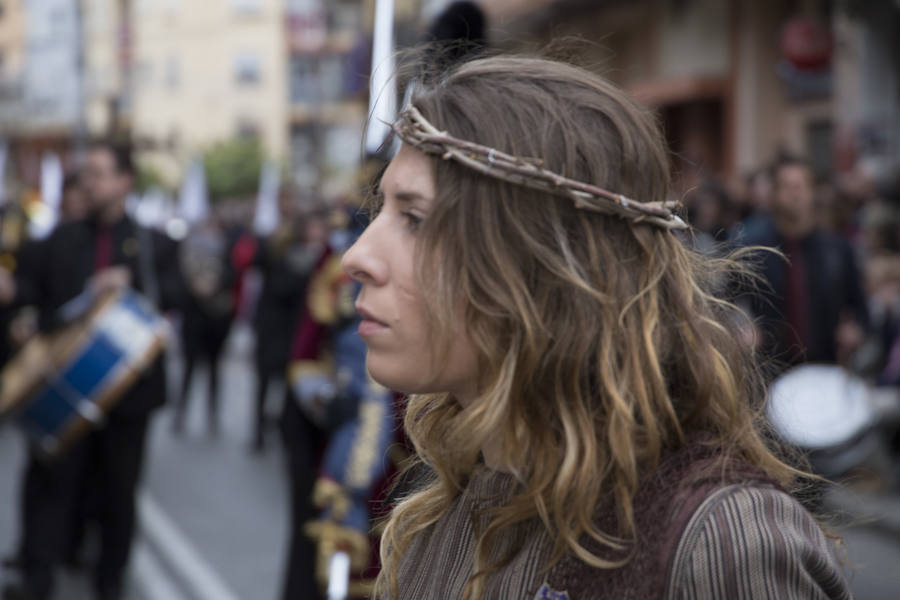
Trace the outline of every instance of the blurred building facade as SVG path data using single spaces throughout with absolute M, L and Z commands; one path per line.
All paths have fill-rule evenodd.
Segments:
M 367 87 L 370 57 L 373 1 L 365 0 L 288 0 L 285 21 L 289 67 L 288 82 L 290 153 L 290 170 L 293 184 L 299 189 L 311 191 L 314 195 L 331 196 L 340 193 L 359 161 L 362 130 L 366 115 L 368 91 Z
M 134 0 L 90 0 L 81 4 L 83 12 L 82 45 L 84 77 L 84 126 L 89 134 L 97 136 L 110 135 L 127 135 L 130 128 L 131 106 L 131 77 L 133 48 L 131 13 Z
M 41 157 L 48 152 L 56 153 L 66 164 L 71 163 L 75 149 L 91 135 L 99 136 L 127 130 L 127 121 L 123 120 L 123 108 L 127 107 L 128 35 L 130 0 L 92 0 L 88 2 L 73 2 L 69 0 L 49 0 L 37 2 L 22 0 L 0 0 L 0 139 L 10 147 L 14 169 L 10 176 L 27 190 L 37 186 Z
M 68 165 L 79 143 L 91 136 L 110 135 L 132 139 L 141 160 L 173 187 L 184 177 L 188 164 L 215 144 L 239 138 L 257 138 L 267 159 L 285 166 L 291 184 L 311 194 L 333 199 L 348 193 L 354 186 L 353 174 L 362 155 L 362 137 L 366 116 L 375 0 L 225 0 L 210 3 L 179 0 L 53 0 L 0 0 L 0 139 L 10 140 L 17 171 L 12 177 L 34 186 L 41 155 L 49 150 L 60 154 Z M 416 37 L 421 0 L 396 0 L 397 28 L 410 40 Z
M 76 3 L 60 0 L 27 3 L 23 0 L 3 0 L 0 4 L 0 51 L 3 55 L 0 61 L 0 72 L 5 82 L 3 111 L 0 122 L 5 132 L 15 128 L 20 131 L 40 132 L 71 127 L 76 123 L 79 115 L 81 92 L 78 75 L 80 70 L 80 12 Z
M 19 180 L 34 184 L 42 152 L 65 152 L 90 134 L 127 135 L 173 186 L 182 178 L 188 161 L 216 143 L 243 136 L 258 137 L 268 158 L 284 165 L 293 186 L 330 199 L 346 193 L 361 155 L 368 94 L 374 0 L 225 0 L 210 3 L 181 0 L 0 0 L 0 138 L 8 140 Z M 850 168 L 860 157 L 895 160 L 900 153 L 900 7 L 894 0 L 483 0 L 482 5 L 492 26 L 490 43 L 503 49 L 538 50 L 567 37 L 582 38 L 578 59 L 601 72 L 659 112 L 672 148 L 680 190 L 705 173 L 729 177 L 762 166 L 780 150 L 808 155 L 819 171 Z M 422 29 L 450 0 L 395 0 L 395 38 L 403 46 L 420 39 Z
M 363 132 L 367 116 L 375 0 L 288 0 L 286 14 L 287 45 L 289 54 L 289 86 L 290 170 L 294 186 L 327 199 L 338 198 L 353 191 L 356 182 L 354 174 L 363 154 Z M 422 0 L 394 0 L 394 39 L 413 38 L 417 30 Z M 392 93 L 396 90 L 376 90 L 376 93 Z
M 12 121 L 15 116 L 14 111 L 19 110 L 24 91 L 23 77 L 26 49 L 26 42 L 23 0 L 3 0 L 0 4 L 0 128 L 7 129 L 12 127 Z
M 287 148 L 286 119 L 286 57 L 283 30 L 284 0 L 233 0 L 210 2 L 136 0 L 131 17 L 134 38 L 131 90 L 131 128 L 133 138 L 145 159 L 151 160 L 170 181 L 179 178 L 188 160 L 215 143 L 239 137 L 258 137 L 267 156 L 283 157 Z
M 79 5 L 65 0 L 49 0 L 29 3 L 24 0 L 0 0 L 0 137 L 9 148 L 12 177 L 25 189 L 35 189 L 39 177 L 41 157 L 47 151 L 62 152 L 70 146 L 70 139 L 81 124 L 83 93 L 81 82 L 80 28 L 81 20 Z
M 764 165 L 780 150 L 807 155 L 819 172 L 852 166 L 852 157 L 863 153 L 895 157 L 900 149 L 900 43 L 900 6 L 891 0 L 871 0 L 866 2 L 745 0 L 500 0 L 482 3 L 494 27 L 494 37 L 503 48 L 534 50 L 566 36 L 588 40 L 577 52 L 579 58 L 658 111 L 674 154 L 677 188 L 686 189 L 703 173 L 731 176 Z

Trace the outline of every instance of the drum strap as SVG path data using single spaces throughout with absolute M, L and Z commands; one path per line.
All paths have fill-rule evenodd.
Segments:
M 158 281 L 153 261 L 154 252 L 154 248 L 152 232 L 148 229 L 135 223 L 139 244 L 139 250 L 138 255 L 140 272 L 144 296 L 145 295 L 156 307 L 160 307 L 160 295 Z

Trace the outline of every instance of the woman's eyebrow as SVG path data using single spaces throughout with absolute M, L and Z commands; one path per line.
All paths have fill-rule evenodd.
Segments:
M 394 196 L 397 201 L 408 204 L 418 202 L 423 202 L 428 201 L 426 197 L 419 193 L 411 190 L 399 190 Z

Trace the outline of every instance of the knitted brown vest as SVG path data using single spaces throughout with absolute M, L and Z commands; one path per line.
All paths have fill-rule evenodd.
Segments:
M 636 551 L 629 562 L 617 569 L 596 569 L 569 554 L 549 572 L 546 582 L 552 590 L 566 591 L 572 600 L 639 599 L 664 598 L 674 555 L 680 539 L 692 515 L 708 495 L 716 489 L 733 484 L 749 482 L 778 486 L 762 470 L 736 460 L 726 461 L 697 438 L 663 459 L 658 469 L 640 485 L 634 500 L 634 514 L 636 530 Z M 582 543 L 596 555 L 609 559 L 622 559 L 592 540 L 587 540 Z M 612 510 L 596 521 L 603 531 L 616 531 L 616 521 Z M 555 597 L 551 590 L 545 597 Z

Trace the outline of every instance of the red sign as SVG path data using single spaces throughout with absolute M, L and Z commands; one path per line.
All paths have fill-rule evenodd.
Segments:
M 780 49 L 785 59 L 795 67 L 802 70 L 820 70 L 830 65 L 833 48 L 833 38 L 831 32 L 823 22 L 811 16 L 798 16 L 789 20 L 782 30 L 780 41 Z

